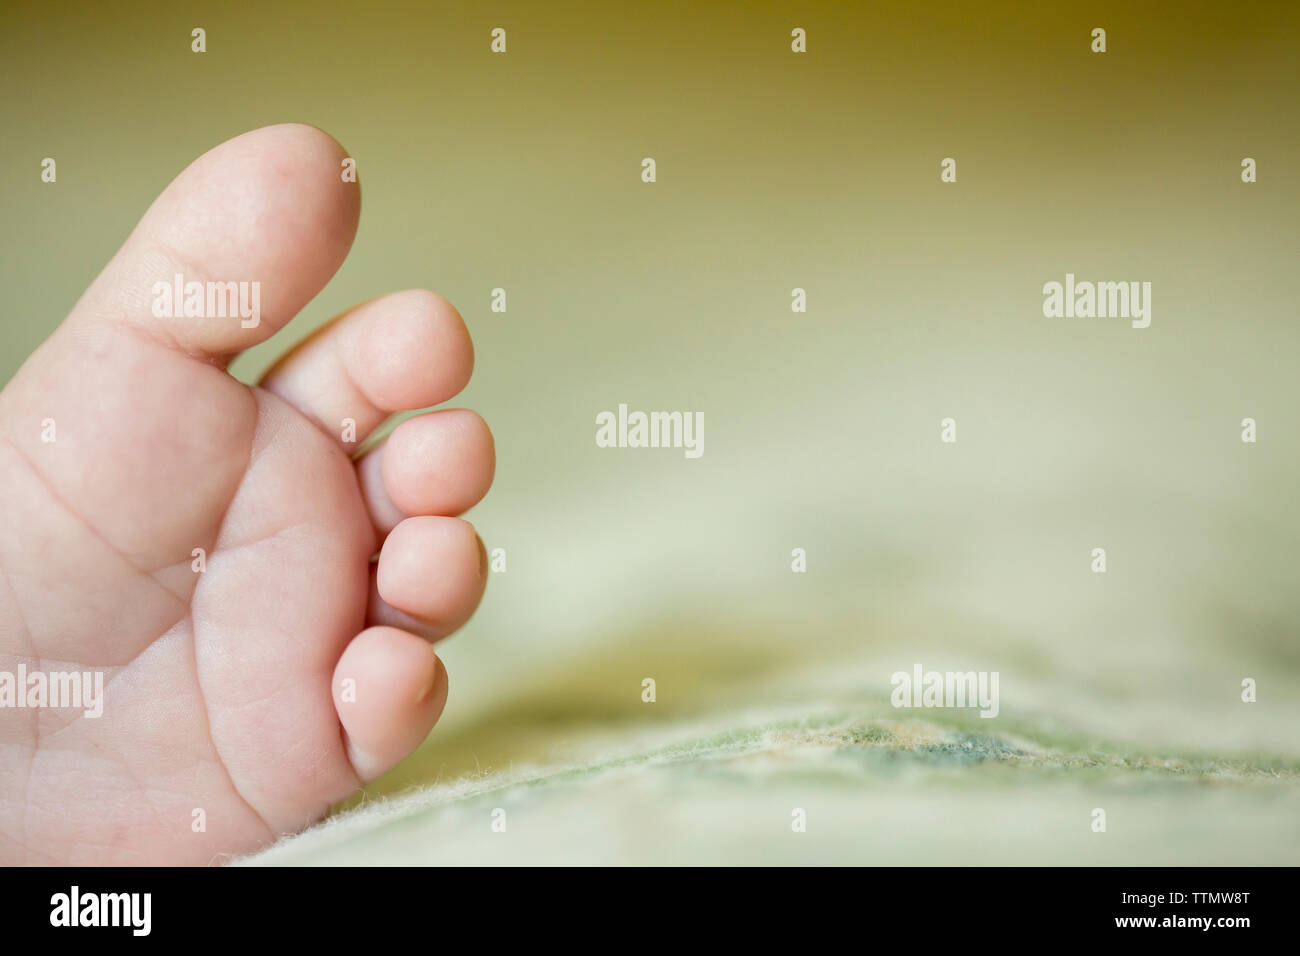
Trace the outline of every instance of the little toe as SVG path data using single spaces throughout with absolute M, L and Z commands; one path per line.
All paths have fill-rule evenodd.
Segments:
M 405 758 L 423 741 L 441 714 L 446 702 L 448 683 L 445 669 L 427 641 L 415 635 L 392 627 L 369 627 L 354 638 L 342 654 L 333 675 L 333 697 L 345 735 L 347 753 L 354 770 L 363 782 L 373 780 Z

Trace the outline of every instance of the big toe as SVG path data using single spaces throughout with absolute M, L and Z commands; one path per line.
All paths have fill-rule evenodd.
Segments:
M 255 130 L 224 143 L 198 158 L 163 191 L 60 329 L 27 362 L 2 393 L 0 428 L 29 461 L 17 469 L 36 495 L 75 510 L 110 547 L 143 567 L 167 569 L 168 586 L 181 595 L 194 585 L 188 556 L 196 545 L 206 547 L 247 466 L 258 409 L 246 390 L 218 370 L 238 351 L 272 334 L 317 293 L 345 258 L 354 234 L 360 205 L 357 183 L 343 180 L 344 149 L 323 132 L 305 125 L 281 125 Z M 48 521 L 15 506 L 0 518 L 35 543 L 52 533 Z M 36 592 L 70 614 L 80 604 L 51 597 L 53 582 L 41 580 Z M 156 505 L 173 498 L 182 481 L 188 505 L 178 511 Z M 74 592 L 84 576 L 68 572 L 60 586 Z M 42 436 L 42 421 L 57 425 L 57 444 Z M 167 623 L 149 617 L 138 633 Z M 255 306 L 256 322 L 242 316 L 244 306 Z M 195 302 L 189 295 L 193 283 L 200 284 Z
M 360 209 L 359 182 L 350 174 L 345 150 L 323 131 L 300 123 L 264 127 L 231 139 L 197 158 L 155 200 L 127 241 L 84 296 L 73 316 L 85 321 L 125 322 L 197 356 L 222 361 L 272 335 L 320 291 L 344 260 L 354 238 Z

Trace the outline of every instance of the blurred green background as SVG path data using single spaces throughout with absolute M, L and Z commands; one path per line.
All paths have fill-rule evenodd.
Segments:
M 239 358 L 234 373 L 252 382 L 288 344 L 355 301 L 407 286 L 435 288 L 459 307 L 477 343 L 477 375 L 458 403 L 480 410 L 496 433 L 499 469 L 492 494 L 470 514 L 488 547 L 507 551 L 476 619 L 442 649 L 452 680 L 447 713 L 420 753 L 371 790 L 372 795 L 522 766 L 598 765 L 612 749 L 645 752 L 729 727 L 760 734 L 774 719 L 863 721 L 878 730 L 913 717 L 973 734 L 1028 734 L 1044 752 L 1103 753 L 1111 770 L 1183 754 L 1194 791 L 1151 790 L 1147 842 L 1084 851 L 1064 836 L 1113 783 L 1102 776 L 1016 779 L 1016 799 L 1072 822 L 1024 829 L 1025 811 L 980 837 L 1005 860 L 1059 845 L 1066 858 L 1153 862 L 1177 844 L 1207 862 L 1297 859 L 1300 675 L 1295 557 L 1300 541 L 1296 281 L 1300 148 L 1295 4 L 374 3 L 6 4 L 0 18 L 2 181 L 0 379 L 6 380 L 58 323 L 164 185 L 203 150 L 256 126 L 296 120 L 325 128 L 356 157 L 364 194 L 359 238 L 337 278 L 283 334 Z M 912 844 L 879 848 L 875 859 L 956 860 L 957 831 L 985 813 L 985 781 L 957 775 L 893 781 L 882 814 L 938 793 Z M 920 661 L 927 669 L 1000 671 L 1002 716 L 990 721 L 889 708 L 889 675 Z M 617 406 L 704 412 L 706 454 L 596 448 L 594 416 Z M 1042 285 L 1070 272 L 1082 279 L 1151 281 L 1152 323 L 1042 317 Z M 664 839 L 604 857 L 578 823 L 567 852 L 585 859 L 645 859 L 700 840 L 696 819 L 662 822 Z M 1204 789 L 1225 761 L 1266 790 L 1273 816 Z M 875 765 L 860 780 L 817 782 L 853 805 Z M 391 850 L 349 859 L 427 859 L 405 838 Z M 1092 548 L 1107 548 L 1108 573 L 1090 573 Z M 1260 822 L 1230 835 L 1222 821 L 1243 814 Z M 506 28 L 508 53 L 489 52 L 492 28 Z M 45 156 L 58 160 L 58 184 L 39 181 Z M 808 573 L 790 573 L 793 547 L 807 549 Z M 957 159 L 958 182 L 940 183 L 942 158 Z M 1259 702 L 1240 702 L 1244 677 L 1259 681 Z M 1258 421 L 1258 444 L 1240 441 L 1242 418 Z M 808 313 L 791 313 L 792 288 L 807 289 Z M 808 53 L 790 52 L 792 28 L 807 30 Z M 1090 52 L 1092 28 L 1107 29 L 1107 53 Z M 957 420 L 958 442 L 938 441 L 944 417 Z M 1245 156 L 1258 161 L 1258 183 L 1240 182 Z M 207 30 L 207 53 L 190 52 L 192 28 Z M 508 312 L 490 311 L 493 288 L 507 289 Z M 641 182 L 642 158 L 656 159 L 658 182 Z M 641 702 L 643 677 L 659 684 L 654 705 Z M 779 792 L 788 779 L 727 796 Z

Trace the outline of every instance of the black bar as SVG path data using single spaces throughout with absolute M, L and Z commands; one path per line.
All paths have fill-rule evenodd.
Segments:
M 776 873 L 737 868 L 711 875 L 689 871 L 650 874 L 572 869 L 543 878 L 530 870 L 440 870 L 413 868 L 212 868 L 204 869 L 60 869 L 2 870 L 6 942 L 79 934 L 80 940 L 243 942 L 251 941 L 337 944 L 350 938 L 373 943 L 392 934 L 427 938 L 430 945 L 453 945 L 462 933 L 499 942 L 513 932 L 536 942 L 543 936 L 596 929 L 662 933 L 699 922 L 723 939 L 784 930 L 822 934 L 835 923 L 864 943 L 896 930 L 916 939 L 932 932 L 949 941 L 974 931 L 984 943 L 1038 936 L 1041 942 L 1128 937 L 1147 942 L 1204 940 L 1207 944 L 1231 946 L 1259 929 L 1277 935 L 1289 922 L 1294 870 L 1261 868 L 952 868 L 808 869 Z M 78 918 L 119 912 L 117 926 L 51 925 L 67 921 L 74 885 L 81 905 Z M 148 934 L 144 935 L 144 895 L 133 898 L 130 910 L 117 895 L 101 910 L 102 894 L 147 894 Z

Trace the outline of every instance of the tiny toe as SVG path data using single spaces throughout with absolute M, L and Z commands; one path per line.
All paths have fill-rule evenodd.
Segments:
M 395 627 L 369 627 L 354 638 L 342 654 L 333 674 L 333 698 L 345 733 L 348 756 L 357 774 L 364 781 L 372 780 L 393 767 L 419 746 L 440 716 L 445 705 L 448 685 L 445 669 L 427 641 Z
M 375 572 L 368 616 L 368 623 L 400 626 L 433 641 L 455 631 L 470 618 L 482 597 L 486 582 L 486 554 L 472 526 L 459 518 L 420 516 L 406 519 L 395 527 L 384 542 Z
M 382 472 L 382 459 L 387 442 L 386 440 L 356 460 L 355 466 L 359 488 L 372 524 L 382 540 L 396 525 L 409 516 L 393 503 L 385 487 Z
M 439 404 L 453 397 L 467 384 L 473 369 L 473 346 L 461 317 L 447 300 L 429 291 L 409 290 L 368 301 L 339 316 L 289 352 L 266 373 L 260 385 L 281 397 L 335 438 L 342 448 L 352 453 L 393 412 L 413 410 Z

